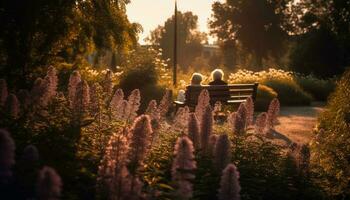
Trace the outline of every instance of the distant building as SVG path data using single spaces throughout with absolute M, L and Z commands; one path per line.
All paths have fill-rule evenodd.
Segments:
M 219 55 L 220 53 L 220 47 L 218 45 L 212 44 L 205 44 L 203 45 L 202 56 L 206 58 Z

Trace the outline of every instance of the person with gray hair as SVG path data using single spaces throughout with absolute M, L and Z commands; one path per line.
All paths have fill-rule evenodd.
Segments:
M 216 70 L 212 71 L 211 75 L 212 81 L 208 84 L 211 85 L 227 85 L 227 82 L 226 82 L 222 80 L 224 76 L 224 74 L 223 70 L 219 69 L 214 69 Z
M 193 73 L 191 79 L 191 85 L 201 85 L 202 79 L 204 78 L 202 78 L 203 76 L 199 73 Z
M 191 84 L 189 85 L 194 86 L 200 86 L 203 79 L 203 76 L 199 73 L 193 73 L 191 79 Z M 185 90 L 179 90 L 177 97 L 177 101 L 181 102 L 185 102 L 186 92 Z

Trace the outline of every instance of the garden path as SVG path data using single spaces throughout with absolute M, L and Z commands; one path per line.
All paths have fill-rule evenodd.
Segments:
M 316 124 L 318 115 L 324 110 L 324 104 L 320 103 L 314 103 L 310 106 L 296 107 L 281 107 L 280 115 L 278 119 L 278 123 L 275 127 L 276 132 L 273 134 L 274 138 L 283 140 L 288 143 L 293 142 L 301 144 L 304 143 L 308 143 L 312 139 L 313 135 L 312 131 Z

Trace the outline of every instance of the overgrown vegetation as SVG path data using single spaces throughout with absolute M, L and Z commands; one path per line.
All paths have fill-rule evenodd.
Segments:
M 277 93 L 278 97 L 283 105 L 309 105 L 312 100 L 325 101 L 333 89 L 334 87 L 334 80 L 328 79 L 320 79 L 313 76 L 312 75 L 306 76 L 289 71 L 270 69 L 267 71 L 254 72 L 245 70 L 239 70 L 238 72 L 230 74 L 229 79 L 230 83 L 257 83 L 265 85 L 273 89 Z
M 319 178 L 318 181 L 323 188 L 336 199 L 349 198 L 349 174 L 350 170 L 349 166 L 349 157 L 350 153 L 349 149 L 350 141 L 349 133 L 350 129 L 350 106 L 349 102 L 350 94 L 350 71 L 348 70 L 337 84 L 336 90 L 331 96 L 324 113 L 319 117 L 319 124 L 315 132 L 316 136 L 312 143 L 312 162 L 314 165 L 314 172 L 318 174 Z
M 3 150 L 1 184 L 11 189 L 3 192 L 11 197 L 21 194 L 25 198 L 33 198 L 43 195 L 58 197 L 61 189 L 61 179 L 64 183 L 62 199 L 175 199 L 227 199 L 223 196 L 247 199 L 318 199 L 326 197 L 314 183 L 309 172 L 308 147 L 299 145 L 291 147 L 275 143 L 271 135 L 279 110 L 279 102 L 275 98 L 271 103 L 266 113 L 262 113 L 254 119 L 254 105 L 251 99 L 240 105 L 237 111 L 229 114 L 225 123 L 215 121 L 213 115 L 221 110 L 217 106 L 214 113 L 209 103 L 209 93 L 204 90 L 193 113 L 186 107 L 179 109 L 174 117 L 166 117 L 171 104 L 170 93 L 166 93 L 160 102 L 151 100 L 144 115 L 138 115 L 142 94 L 138 89 L 133 90 L 127 98 L 121 89 L 116 88 L 112 81 L 113 73 L 108 71 L 102 82 L 88 82 L 82 79 L 78 71 L 73 72 L 69 79 L 68 87 L 62 90 L 57 88 L 58 79 L 56 70 L 50 67 L 46 77 L 37 79 L 31 91 L 9 91 L 4 80 L 0 80 L 1 104 L 1 112 L 3 117 L 0 122 L 2 128 L 0 145 Z M 42 183 L 36 181 L 39 172 L 45 178 L 52 181 L 52 187 L 37 191 L 33 189 Z M 14 149 L 11 143 L 11 136 L 16 144 L 16 165 L 14 161 Z M 22 163 L 34 162 L 28 166 Z M 46 165 L 56 168 L 43 167 Z
M 220 48 L 207 45 L 207 37 L 197 29 L 197 17 L 190 12 L 178 14 L 179 31 L 178 50 L 180 68 L 178 89 L 184 89 L 189 82 L 192 71 L 204 74 L 203 84 L 208 83 L 210 71 L 214 68 L 223 68 L 227 73 L 225 79 L 230 83 L 259 83 L 256 104 L 249 98 L 234 113 L 222 109 L 221 104 L 210 105 L 208 90 L 203 91 L 195 108 L 182 107 L 175 111 L 171 103 L 176 92 L 172 85 L 171 68 L 168 64 L 173 62 L 173 36 L 174 15 L 152 32 L 149 41 L 153 44 L 144 46 L 137 44 L 138 34 L 142 29 L 140 25 L 129 21 L 125 7 L 131 0 L 115 0 L 33 1 L 5 0 L 0 7 L 0 199 L 211 199 L 260 199 L 264 200 L 283 199 L 350 199 L 350 159 L 350 124 L 350 70 L 336 83 L 336 76 L 342 73 L 350 63 L 350 0 L 319 1 L 309 0 L 294 1 L 248 0 L 229 0 L 213 3 L 213 18 L 209 21 L 211 34 L 218 38 L 217 44 Z M 303 106 L 315 101 L 328 100 L 328 104 L 315 130 L 315 137 L 310 144 L 282 144 L 276 142 L 274 129 L 280 106 Z M 266 66 L 283 66 L 286 71 L 277 69 L 267 69 Z M 203 52 L 204 47 L 214 52 Z M 260 113 L 253 111 L 268 111 Z

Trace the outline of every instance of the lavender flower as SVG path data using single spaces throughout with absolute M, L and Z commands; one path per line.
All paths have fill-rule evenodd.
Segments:
M 51 65 L 48 69 L 47 74 L 45 78 L 47 85 L 47 89 L 46 93 L 48 101 L 50 101 L 55 95 L 56 97 L 58 82 L 57 72 L 56 69 L 52 66 Z
M 4 182 L 5 181 L 10 177 L 12 176 L 11 168 L 15 163 L 15 144 L 12 138 L 9 133 L 5 130 L 4 129 L 0 129 L 0 182 Z
M 189 137 L 192 141 L 195 148 L 198 149 L 200 148 L 200 137 L 199 122 L 194 112 L 189 114 L 188 125 L 188 135 Z
M 220 187 L 218 196 L 219 200 L 240 200 L 240 191 L 241 189 L 239 181 L 239 173 L 237 170 L 236 166 L 233 164 L 229 164 L 223 171 L 223 172 L 220 183 Z
M 18 92 L 17 96 L 23 109 L 25 110 L 28 109 L 31 103 L 31 96 L 28 90 L 22 89 Z
M 187 106 L 185 106 L 184 108 L 184 112 L 185 114 L 184 116 L 186 123 L 188 120 L 190 112 L 190 108 Z
M 174 152 L 175 156 L 172 167 L 172 180 L 177 183 L 177 189 L 176 194 L 179 198 L 184 199 L 188 199 L 192 197 L 192 185 L 190 181 L 194 179 L 195 178 L 193 173 L 196 168 L 196 163 L 194 159 L 194 156 L 193 151 L 194 153 L 193 145 L 191 141 L 191 140 L 186 137 L 182 137 L 178 139 L 176 143 Z
M 117 114 L 115 113 L 119 111 L 117 110 L 119 106 L 123 100 L 124 98 L 124 93 L 122 89 L 117 89 L 114 94 L 111 100 L 110 104 L 110 108 L 112 112 L 112 113 L 115 117 Z
M 246 112 L 247 116 L 246 114 L 247 122 L 247 126 L 249 126 L 253 125 L 254 108 L 254 103 L 252 97 L 248 97 L 246 100 L 245 105 L 247 113 Z
M 8 95 L 7 83 L 5 79 L 0 79 L 0 106 L 4 106 Z
M 208 149 L 208 145 L 210 136 L 212 135 L 213 123 L 213 115 L 211 105 L 207 106 L 203 115 L 202 114 L 201 129 L 201 146 L 202 150 L 207 151 Z
M 126 165 L 127 159 L 128 146 L 127 142 L 127 138 L 121 134 L 114 133 L 110 138 L 105 149 L 105 152 L 100 166 L 99 167 L 99 172 L 98 170 L 99 177 L 105 178 L 106 177 L 114 176 L 114 174 L 113 173 L 117 171 L 116 169 L 120 170 L 122 167 Z
M 102 188 L 107 189 L 107 196 L 109 196 L 109 199 L 122 199 L 123 194 L 129 193 L 130 182 L 131 182 L 129 177 L 130 175 L 125 165 L 127 164 L 127 156 L 128 148 L 127 141 L 126 137 L 121 134 L 113 134 L 107 144 L 103 158 L 98 171 L 98 182 Z
M 216 169 L 220 172 L 230 163 L 231 159 L 231 149 L 230 141 L 227 135 L 226 134 L 224 135 L 220 135 L 217 140 L 215 145 L 214 154 L 214 164 Z
M 90 103 L 89 87 L 88 83 L 84 80 L 80 82 L 79 81 L 78 87 L 77 85 L 75 97 L 73 101 L 73 110 L 75 115 L 78 119 L 84 116 L 88 111 Z
M 246 128 L 247 124 L 248 115 L 248 111 L 245 103 L 241 103 L 237 111 L 237 115 L 239 115 L 242 119 L 244 123 L 244 129 Z
M 121 199 L 124 200 L 132 200 L 143 199 L 142 192 L 142 188 L 143 184 L 137 176 L 134 176 L 129 174 L 129 175 L 125 177 L 121 190 L 122 191 L 120 200 Z M 118 199 L 120 198 L 116 198 L 114 199 Z
M 153 131 L 152 130 L 151 123 L 150 119 L 148 115 L 142 115 L 137 118 L 136 118 L 130 131 L 130 150 L 128 156 L 129 160 L 130 159 L 129 163 L 129 167 L 131 174 L 135 174 L 137 169 L 141 166 L 146 155 L 150 144 L 150 139 L 151 141 Z
M 228 114 L 227 121 L 230 126 L 233 127 L 234 125 L 235 118 L 236 114 L 236 112 L 231 112 L 229 113 Z
M 136 89 L 132 91 L 128 98 L 128 106 L 127 111 L 128 117 L 125 119 L 130 120 L 134 120 L 137 115 L 137 111 L 139 110 L 141 98 L 140 94 L 140 90 L 138 89 Z
M 117 110 L 119 111 L 115 113 L 116 120 L 117 119 L 122 120 L 122 119 L 126 120 L 129 115 L 128 111 L 129 105 L 127 100 L 122 100 L 122 102 L 118 105 Z
M 162 99 L 159 104 L 158 109 L 159 114 L 160 112 L 161 117 L 165 117 L 165 116 L 167 113 L 171 104 L 172 100 L 172 92 L 169 90 L 167 90 L 164 95 Z
M 151 123 L 154 130 L 155 129 L 159 128 L 160 123 L 160 119 L 161 117 L 158 109 L 156 100 L 151 100 L 148 105 L 147 110 L 146 108 L 145 114 L 149 115 L 151 119 Z
M 70 76 L 69 80 L 68 91 L 68 98 L 70 102 L 70 107 L 73 108 L 73 102 L 75 98 L 77 87 L 78 85 L 81 81 L 81 77 L 79 72 L 78 71 L 74 71 Z
M 269 130 L 273 129 L 280 111 L 280 103 L 278 99 L 276 98 L 272 100 L 269 106 L 267 114 L 268 115 L 267 120 L 267 126 Z
M 59 199 L 61 192 L 62 182 L 60 177 L 54 169 L 50 167 L 44 166 L 40 171 L 39 173 L 37 186 L 37 190 L 39 199 L 48 200 L 52 200 Z
M 267 130 L 267 114 L 268 113 L 264 112 L 260 114 L 259 114 L 256 120 L 255 127 L 255 134 L 260 134 L 265 135 Z
M 9 115 L 10 116 L 14 119 L 18 118 L 20 111 L 20 104 L 16 96 L 17 95 L 15 95 L 11 93 L 8 97 L 6 101 L 5 108 L 7 112 Z
M 152 120 L 157 120 L 157 122 L 160 118 L 160 114 L 158 110 L 157 103 L 157 101 L 155 100 L 151 100 L 148 105 L 147 110 L 146 108 L 145 114 L 149 115 L 150 116 Z
M 186 106 L 178 109 L 177 113 L 176 113 L 173 125 L 174 129 L 179 130 L 184 130 L 186 128 L 188 121 L 189 112 L 189 108 Z
M 232 128 L 233 133 L 236 134 L 243 134 L 245 130 L 246 120 L 246 118 L 241 116 L 239 112 L 234 112 L 229 115 L 229 119 L 228 120 Z
M 209 151 L 213 157 L 215 151 L 215 147 L 218 137 L 219 136 L 214 134 L 210 136 L 209 141 Z
M 196 106 L 195 110 L 196 116 L 200 119 L 202 119 L 203 114 L 204 114 L 206 109 L 210 104 L 209 105 L 210 101 L 210 98 L 208 90 L 204 89 L 205 90 L 202 90 L 198 98 L 197 106 Z
M 127 166 L 122 166 L 119 168 L 114 169 L 113 174 L 105 177 L 105 178 L 100 186 L 101 192 L 102 193 L 108 197 L 107 199 L 120 200 L 126 199 L 128 198 L 124 198 L 130 193 L 131 180 L 130 179 L 130 174 L 126 167 Z

